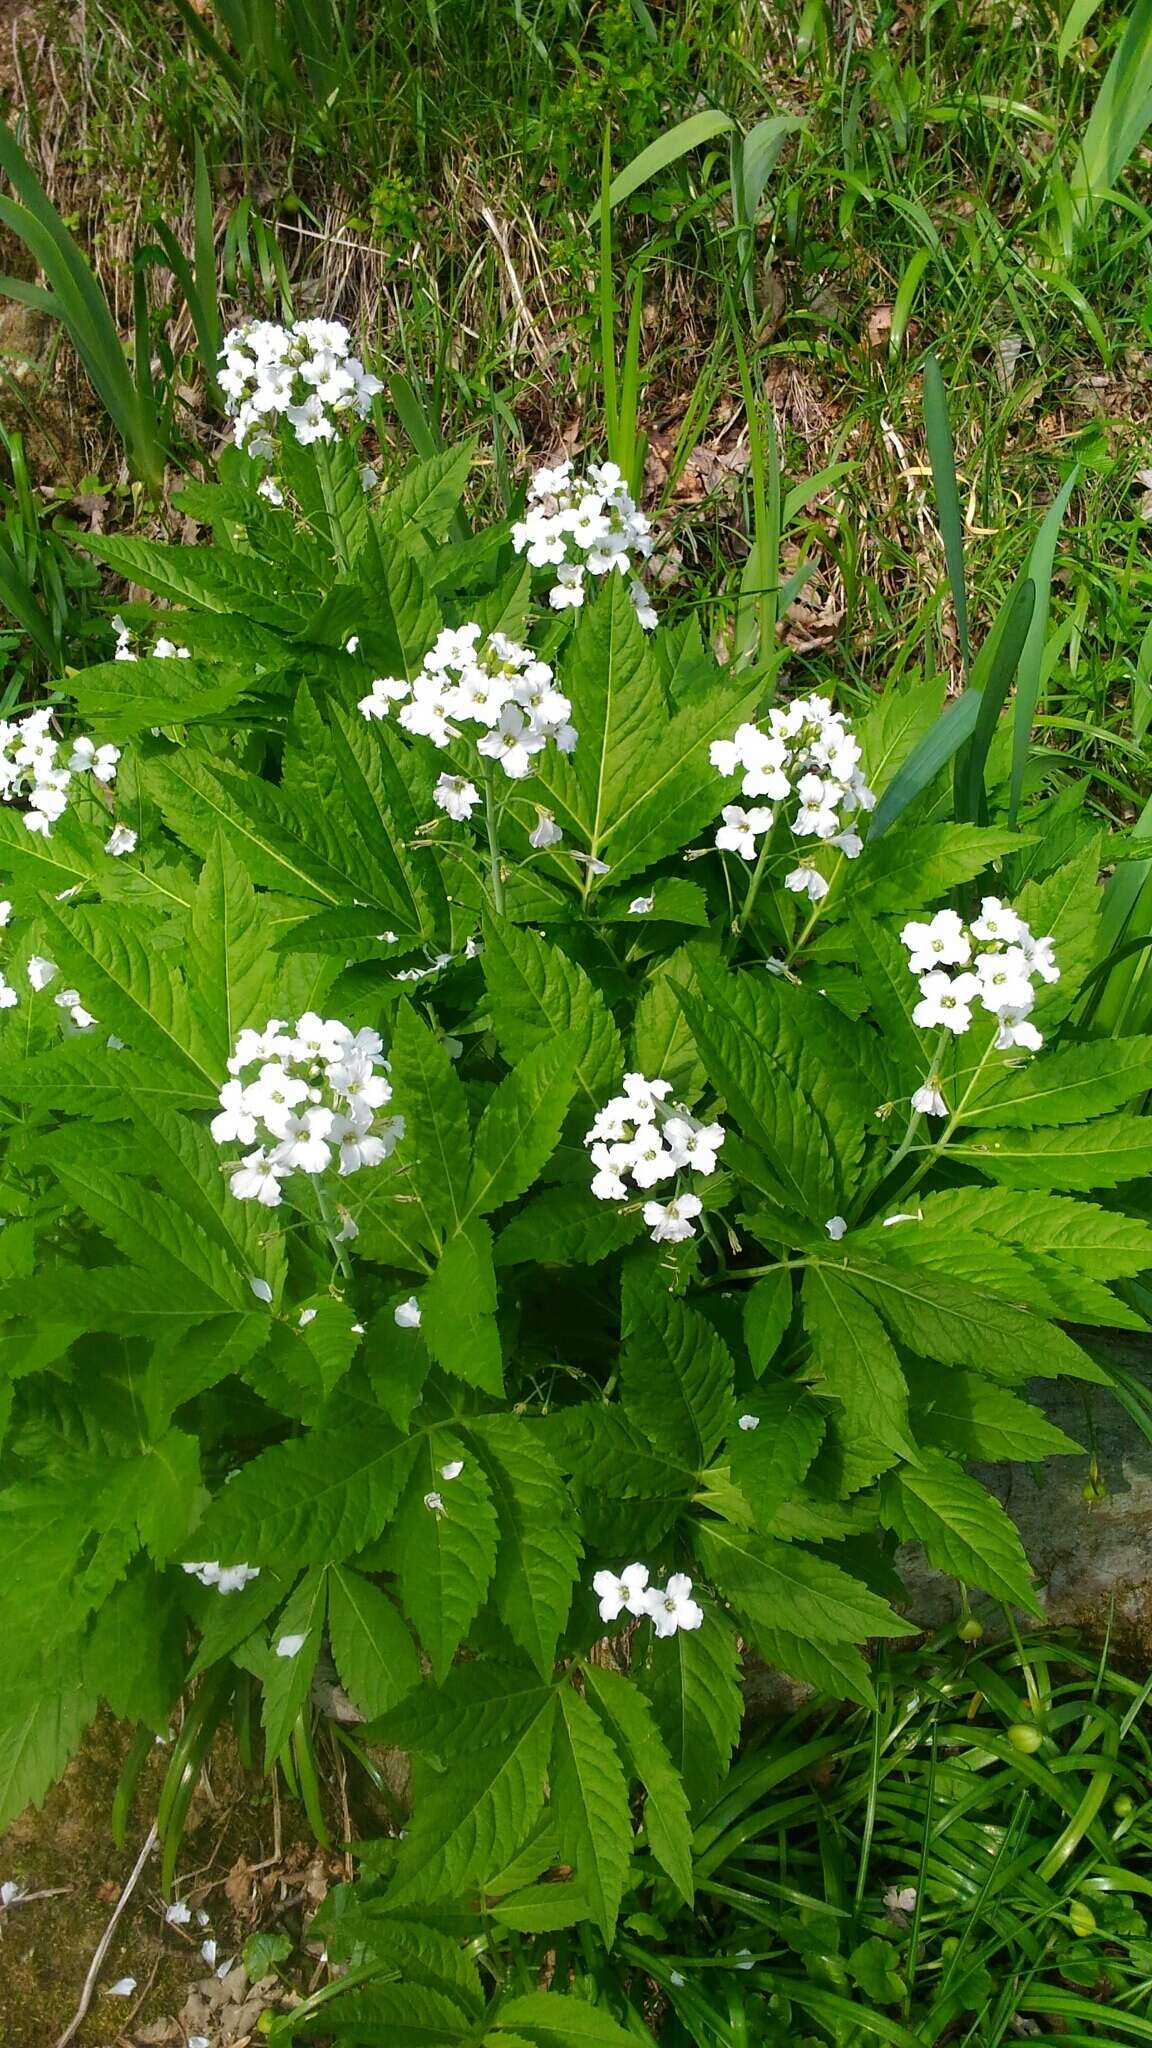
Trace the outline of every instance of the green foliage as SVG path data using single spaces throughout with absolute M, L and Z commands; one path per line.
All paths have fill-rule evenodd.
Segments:
M 700 643 L 672 695 L 683 644 L 642 632 L 623 579 L 609 574 L 576 621 L 538 605 L 506 537 L 441 546 L 464 483 L 464 463 L 431 456 L 373 505 L 297 449 L 280 509 L 257 495 L 255 466 L 232 451 L 198 501 L 218 536 L 199 548 L 108 541 L 108 562 L 184 607 L 163 615 L 193 657 L 165 665 L 170 715 L 153 732 L 94 670 L 73 679 L 77 702 L 105 706 L 140 844 L 125 862 L 106 854 L 107 800 L 85 785 L 50 838 L 3 830 L 14 1005 L 0 1012 L 4 1533 L 3 1813 L 42 1796 L 99 1700 L 151 1729 L 191 1687 L 162 1820 L 170 1870 L 197 1761 L 230 1701 L 258 1698 L 263 1751 L 311 1796 L 311 1727 L 337 1680 L 346 1712 L 414 1755 L 411 1823 L 372 1874 L 377 1967 L 343 1986 L 350 2037 L 607 2043 L 624 2036 L 608 2007 L 565 1991 L 495 1990 L 454 1939 L 476 1904 L 527 1937 L 577 1925 L 606 1945 L 633 1938 L 636 1914 L 689 1898 L 739 1733 L 745 1649 L 843 1699 L 872 1697 L 865 1645 L 904 1633 L 893 1557 L 910 1540 L 966 1588 L 1031 1608 L 1031 1575 L 1014 1526 L 965 1461 L 1076 1453 L 1026 1396 L 1033 1375 L 1107 1376 L 1062 1323 L 1144 1327 L 1136 1289 L 1152 1237 L 1131 1189 L 1152 1161 L 1149 1040 L 1088 1038 L 1076 1003 L 1100 955 L 1100 835 L 1090 828 L 1037 868 L 1053 806 L 1041 793 L 1005 822 L 1004 729 L 981 730 L 988 822 L 953 821 L 946 762 L 921 750 L 939 707 L 911 686 L 863 729 L 882 795 L 904 780 L 907 808 L 803 910 L 783 883 L 785 826 L 751 879 L 713 844 L 725 786 L 708 749 L 766 706 L 767 672 L 725 670 Z M 237 1146 L 209 1129 L 240 1034 L 315 1012 L 365 1033 L 386 1059 L 395 1147 L 357 1171 L 294 1171 L 267 1208 L 232 1191 Z M 547 747 L 532 777 L 499 777 L 457 732 L 443 748 L 357 709 L 380 672 L 412 677 L 440 629 L 498 617 L 546 656 L 572 705 L 576 752 Z M 998 1050 L 990 1019 L 933 1050 L 910 1018 L 917 991 L 898 932 L 909 915 L 997 892 L 1052 938 L 1061 977 L 1038 1001 L 1042 1051 Z M 723 1130 L 715 1170 L 691 1173 L 699 1226 L 652 1241 L 644 1200 L 673 1194 L 669 1181 L 598 1201 L 584 1134 L 636 1066 L 673 1087 L 666 1107 Z M 848 1982 L 885 2004 L 895 1981 L 866 1924 L 843 1959 Z M 443 763 L 487 788 L 484 834 L 431 799 Z M 48 956 L 97 1024 L 60 1043 L 62 1011 L 24 970 Z M 642 1565 L 663 1602 L 613 1614 L 613 1581 Z M 939 1122 L 908 1107 L 931 1071 L 949 1101 Z M 283 2022 L 280 2034 L 329 2026 L 328 2000 Z M 559 844 L 531 845 L 542 811 L 564 826 Z M 232 1592 L 211 1581 L 240 1564 L 260 1575 Z

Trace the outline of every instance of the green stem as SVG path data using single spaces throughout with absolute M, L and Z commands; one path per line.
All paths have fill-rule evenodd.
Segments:
M 733 932 L 738 933 L 747 924 L 760 889 L 766 869 L 771 840 L 771 832 L 766 832 L 763 837 L 755 865 L 749 877 L 749 881 L 742 910 L 733 920 Z
M 923 1119 L 924 1112 L 912 1110 L 903 1139 L 889 1163 L 885 1178 L 889 1177 L 902 1162 L 912 1148 L 914 1137 Z M 932 1058 L 928 1078 L 929 1083 L 937 1074 L 951 1033 L 946 1027 L 941 1030 Z
M 812 907 L 807 920 L 785 956 L 785 965 L 791 966 L 807 944 L 812 933 L 823 914 L 831 896 L 834 885 L 846 857 L 841 851 L 837 864 L 829 878 L 829 890 Z
M 902 1201 L 916 1189 L 944 1151 L 956 1130 L 963 1121 L 964 1113 L 991 1054 L 995 1049 L 995 1040 L 991 1039 L 969 1077 L 967 1086 L 939 1138 L 924 1150 L 922 1159 L 911 1178 L 894 1199 Z M 899 1162 L 910 1147 L 906 1141 L 894 1156 L 893 1167 Z
M 484 770 L 485 796 L 485 820 L 494 907 L 497 915 L 503 915 L 505 907 L 505 893 L 498 834 L 498 816 L 495 781 L 495 767 L 486 760 Z
M 329 1241 L 331 1251 L 338 1270 L 345 1279 L 352 1279 L 352 1269 L 344 1245 L 339 1241 L 335 1216 L 321 1176 L 317 1176 L 314 1183 L 322 1222 Z

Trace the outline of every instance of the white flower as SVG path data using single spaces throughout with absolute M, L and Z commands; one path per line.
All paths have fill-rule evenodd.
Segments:
M 533 756 L 545 746 L 545 737 L 533 725 L 525 712 L 515 701 L 509 700 L 502 708 L 496 726 L 482 736 L 478 743 L 478 752 L 487 758 L 498 760 L 506 775 L 515 780 L 523 779 L 531 773 Z
M 298 1320 L 298 1328 L 304 1328 L 317 1318 L 318 1310 L 312 1307 L 301 1308 Z
M 591 1588 L 598 1598 L 600 1618 L 605 1622 L 615 1621 L 623 1610 L 637 1617 L 645 1612 L 649 1574 L 647 1566 L 634 1562 L 618 1574 L 605 1570 L 595 1573 Z
M 2 900 L 0 903 L 0 928 L 6 927 L 12 918 L 13 906 L 10 900 Z
M 632 498 L 616 464 L 590 464 L 585 479 L 573 477 L 569 461 L 558 466 L 539 470 L 529 482 L 524 518 L 512 524 L 512 545 L 534 567 L 552 567 L 556 578 L 548 594 L 552 609 L 578 608 L 584 601 L 586 572 L 598 577 L 616 572 L 625 575 L 640 626 L 649 631 L 656 625 L 656 611 L 635 572 L 653 550 L 649 523 Z
M 284 503 L 284 494 L 278 482 L 273 476 L 267 475 L 257 484 L 257 493 L 275 507 L 281 507 Z
M 257 1147 L 231 1170 L 230 1191 L 239 1200 L 255 1200 L 263 1206 L 272 1207 L 279 1206 L 282 1200 L 280 1181 L 283 1176 L 283 1169 L 272 1163 L 263 1147 Z M 254 1292 L 268 1284 L 262 1281 L 252 1283 Z
M 200 1954 L 206 1965 L 210 1968 L 215 1968 L 218 1950 L 215 1938 L 208 1937 L 201 1945 Z
M 952 977 L 942 970 L 925 974 L 920 984 L 921 1000 L 913 1009 L 913 1022 L 923 1028 L 945 1028 L 958 1035 L 967 1032 L 971 1021 L 971 1005 L 979 994 L 980 984 L 975 974 L 964 972 Z
M 915 1910 L 918 1896 L 917 1888 L 912 1886 L 901 1888 L 893 1886 L 884 1891 L 882 1902 L 886 1913 L 891 1916 L 912 1914 Z
M 177 1900 L 167 1906 L 164 1917 L 167 1924 L 180 1926 L 188 1924 L 191 1919 L 191 1909 L 185 1901 Z
M 757 856 L 758 838 L 771 829 L 775 814 L 769 809 L 758 806 L 749 811 L 737 805 L 727 805 L 722 810 L 723 823 L 716 833 L 715 843 L 718 848 L 735 852 L 749 862 Z
M 830 1239 L 835 1242 L 840 1241 L 846 1233 L 848 1228 L 847 1221 L 841 1216 L 837 1215 L 827 1220 L 824 1227 Z
M 417 1297 L 413 1295 L 394 1309 L 394 1323 L 401 1328 L 415 1328 L 420 1326 L 422 1314 Z
M 124 1976 L 108 1987 L 107 1996 L 118 1998 L 128 1998 L 136 1991 L 137 1981 L 133 1976 Z
M 4 975 L 0 972 L 0 1009 L 12 1008 L 18 1004 L 19 998 L 16 990 L 9 985 Z
M 221 1110 L 210 1126 L 216 1142 L 249 1144 L 264 1137 L 274 1143 L 257 1142 L 253 1151 L 228 1166 L 232 1194 L 272 1208 L 282 1201 L 281 1181 L 298 1172 L 314 1177 L 328 1170 L 339 1148 L 338 1170 L 343 1176 L 388 1158 L 405 1129 L 402 1116 L 377 1117 L 393 1094 L 379 1034 L 367 1027 L 354 1034 L 343 1022 L 306 1011 L 290 1032 L 282 1019 L 272 1019 L 263 1030 L 242 1029 L 227 1064 L 232 1077 L 220 1091 Z M 343 1236 L 353 1236 L 357 1229 L 343 1209 Z M 259 1062 L 256 1078 L 244 1082 L 238 1077 Z
M 450 1482 L 456 1479 L 464 1469 L 464 1460 L 455 1460 L 447 1463 L 440 1468 L 440 1476 L 445 1482 Z
M 628 905 L 628 911 L 630 915 L 647 916 L 653 909 L 655 900 L 653 895 L 635 897 Z
M 665 1122 L 662 1135 L 677 1168 L 688 1167 L 705 1176 L 715 1172 L 718 1154 L 726 1135 L 723 1126 L 716 1122 L 703 1126 L 686 1117 L 669 1116 Z
M 428 1511 L 438 1515 L 444 1514 L 444 1502 L 440 1492 L 432 1491 L 423 1496 L 423 1504 Z
M 695 1630 L 701 1626 L 704 1618 L 703 1610 L 691 1597 L 693 1581 L 682 1572 L 670 1575 L 665 1589 L 651 1588 L 645 1596 L 644 1611 L 651 1617 L 656 1635 L 663 1638 L 673 1635 L 679 1630 Z
M 655 1201 L 645 1202 L 643 1209 L 643 1221 L 649 1226 L 651 1239 L 655 1243 L 683 1241 L 695 1235 L 691 1219 L 701 1214 L 702 1204 L 700 1198 L 692 1194 L 683 1194 L 663 1205 Z
M 749 1432 L 758 1429 L 760 1425 L 760 1417 L 750 1413 L 744 1413 L 738 1419 L 738 1427 L 743 1431 Z
M 357 634 L 349 636 L 345 643 L 345 652 L 350 655 L 354 655 L 358 652 L 360 644 L 360 636 Z
M 380 719 L 388 716 L 393 704 L 403 702 L 411 696 L 411 684 L 405 680 L 392 678 L 376 678 L 373 682 L 369 693 L 359 700 L 358 707 L 365 719 Z
M 972 967 L 979 981 L 979 998 L 985 1010 L 994 1015 L 1006 1008 L 1025 1011 L 1031 1008 L 1033 1000 L 1029 964 L 1023 947 L 1010 946 L 1000 952 L 978 955 Z
M 275 1655 L 281 1659 L 290 1659 L 296 1657 L 307 1639 L 307 1632 L 283 1634 L 278 1640 L 275 1647 Z
M 682 1988 L 686 1980 L 682 1973 L 672 1968 L 669 1974 L 669 1981 L 672 1986 L 676 1988 Z
M 948 1112 L 946 1103 L 934 1078 L 931 1078 L 914 1092 L 911 1098 L 911 1107 L 916 1113 L 937 1117 L 947 1116 Z
M 910 922 L 904 926 L 900 934 L 902 942 L 909 951 L 909 970 L 919 976 L 945 966 L 966 964 L 971 959 L 971 944 L 959 915 L 953 909 L 940 910 L 928 923 Z
M 115 858 L 135 851 L 137 844 L 137 835 L 135 831 L 123 824 L 116 824 L 105 844 L 104 851 Z
M 1000 944 L 1013 944 L 1019 940 L 1022 928 L 1022 922 L 1014 910 L 1002 903 L 1000 899 L 991 896 L 983 898 L 980 917 L 971 923 L 972 936 L 984 942 Z
M 1034 939 L 1025 926 L 1019 936 L 1019 943 L 1025 955 L 1031 972 L 1038 975 L 1045 983 L 1054 984 L 1060 980 L 1060 971 L 1055 962 L 1053 949 L 1054 943 L 1051 937 Z
M 556 822 L 551 813 L 541 810 L 538 823 L 529 836 L 529 843 L 537 850 L 543 849 L 560 842 L 563 837 L 562 829 Z
M 480 795 L 474 784 L 464 777 L 441 774 L 433 790 L 433 801 L 455 821 L 466 821 L 481 800 Z
M 191 655 L 188 647 L 180 645 L 161 635 L 156 641 L 152 650 L 154 658 L 167 659 L 190 659 Z
M 585 867 L 589 875 L 598 877 L 606 875 L 611 871 L 609 864 L 598 858 L 577 850 L 573 849 L 571 853 L 571 858 Z
M 39 992 L 46 988 L 59 972 L 57 964 L 42 956 L 34 954 L 28 958 L 26 969 L 27 976 L 33 990 Z
M 241 1563 L 234 1566 L 220 1568 L 216 1582 L 217 1590 L 222 1594 L 243 1590 L 246 1584 L 260 1576 L 260 1568 Z
M 787 873 L 784 878 L 785 887 L 792 893 L 806 893 L 812 904 L 820 901 L 827 895 L 830 885 L 827 879 L 817 870 L 809 866 L 801 865 Z
M 1000 1028 L 995 1042 L 997 1050 L 1008 1050 L 1018 1047 L 1037 1052 L 1043 1043 L 1042 1036 L 1036 1027 L 1030 1023 L 1025 1009 L 1004 1008 L 998 1012 Z
M 234 1141 L 250 1145 L 255 1139 L 257 1126 L 255 1117 L 246 1106 L 246 1089 L 238 1079 L 230 1079 L 219 1092 L 221 1110 L 212 1120 L 209 1128 L 213 1139 L 219 1143 Z

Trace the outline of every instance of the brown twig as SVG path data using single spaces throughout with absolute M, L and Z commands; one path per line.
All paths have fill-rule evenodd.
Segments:
M 77 2034 L 88 2012 L 97 1980 L 121 1917 L 143 1873 L 145 1866 L 157 1843 L 159 1830 L 154 1823 L 141 1850 L 136 1863 L 123 1889 L 91 1961 L 76 2012 L 66 2029 L 58 2038 L 54 2048 L 67 2048 Z

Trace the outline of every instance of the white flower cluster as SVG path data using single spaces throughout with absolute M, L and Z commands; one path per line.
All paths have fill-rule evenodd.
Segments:
M 414 681 L 379 677 L 358 706 L 366 719 L 386 718 L 393 704 L 399 704 L 398 721 L 407 731 L 444 748 L 469 725 L 482 729 L 476 746 L 481 757 L 498 762 L 507 776 L 518 781 L 532 773 L 533 758 L 552 740 L 562 753 L 572 753 L 579 737 L 570 722 L 572 704 L 555 686 L 553 669 L 528 649 L 496 631 L 481 642 L 481 626 L 473 623 L 442 631 Z M 455 819 L 467 818 L 481 797 L 466 777 L 443 775 L 433 795 L 437 805 Z
M 115 614 L 111 621 L 116 637 L 116 644 L 113 659 L 119 662 L 135 662 L 140 658 L 132 647 L 132 633 L 120 614 Z M 163 659 L 190 659 L 190 649 L 176 643 L 165 636 L 159 636 L 152 649 L 152 657 Z
M 639 565 L 651 555 L 653 543 L 648 519 L 637 506 L 616 463 L 591 464 L 585 478 L 574 477 L 570 460 L 551 468 L 542 468 L 529 481 L 524 519 L 512 525 L 512 543 L 517 553 L 525 553 L 532 567 L 555 567 L 556 581 L 548 596 L 553 609 L 579 608 L 585 602 L 585 575 L 600 577 L 616 571 L 631 578 L 631 593 L 640 625 L 650 631 L 658 620 L 648 594 L 636 576 Z
M 377 1118 L 393 1095 L 378 1033 L 367 1027 L 354 1034 L 345 1024 L 309 1012 L 301 1016 L 291 1031 L 282 1020 L 272 1020 L 262 1032 L 242 1029 L 227 1067 L 232 1077 L 219 1092 L 220 1111 L 211 1122 L 212 1137 L 219 1143 L 254 1144 L 263 1125 L 264 1141 L 229 1167 L 233 1195 L 271 1208 L 281 1204 L 281 1182 L 296 1171 L 318 1176 L 328 1168 L 336 1151 L 340 1176 L 384 1162 L 404 1133 L 404 1117 Z M 254 1065 L 260 1070 L 251 1081 L 239 1078 Z
M 43 706 L 16 720 L 0 719 L 0 799 L 10 802 L 28 798 L 23 822 L 28 830 L 48 838 L 52 825 L 67 808 L 69 786 L 74 776 L 87 774 L 106 787 L 114 781 L 120 750 L 112 745 L 97 746 L 90 738 L 81 735 L 69 742 L 55 739 L 50 732 L 52 709 Z
M 692 1579 L 683 1573 L 671 1574 L 664 1589 L 649 1585 L 649 1570 L 644 1564 L 632 1563 L 619 1574 L 605 1570 L 595 1573 L 592 1584 L 599 1601 L 600 1619 L 606 1622 L 615 1621 L 624 1610 L 633 1616 L 651 1618 L 657 1636 L 670 1637 L 680 1630 L 696 1630 L 704 1620 L 703 1610 L 692 1597 Z
M 725 776 L 742 773 L 741 794 L 771 800 L 748 809 L 735 804 L 725 806 L 715 844 L 752 862 L 759 850 L 759 842 L 773 827 L 777 806 L 794 797 L 799 801 L 789 823 L 795 838 L 811 837 L 836 847 L 851 860 L 862 851 L 862 839 L 850 821 L 861 811 L 871 810 L 877 802 L 860 769 L 861 749 L 845 718 L 823 698 L 815 695 L 769 711 L 767 731 L 753 722 L 741 725 L 732 740 L 711 743 L 711 763 Z M 830 883 L 817 869 L 803 863 L 785 876 L 785 887 L 816 902 L 826 894 Z
M 370 410 L 372 398 L 384 388 L 380 379 L 365 371 L 363 364 L 351 351 L 351 335 L 341 322 L 309 318 L 286 327 L 267 321 L 249 321 L 226 336 L 218 376 L 237 444 L 257 456 L 272 457 L 276 447 L 268 428 L 280 415 L 287 420 L 302 445 L 336 438 L 342 417 L 351 412 L 362 419 Z
M 982 899 L 980 915 L 967 925 L 955 910 L 941 910 L 928 922 L 908 922 L 900 933 L 909 954 L 909 970 L 920 979 L 920 999 L 913 1011 L 913 1021 L 921 1027 L 946 1029 L 959 1037 L 970 1029 L 974 1005 L 1000 1021 L 996 1049 L 1022 1048 L 1036 1052 L 1042 1044 L 1042 1035 L 1029 1020 L 1035 1000 L 1034 982 L 1056 983 L 1060 978 L 1051 937 L 1035 938 L 1026 922 L 1010 907 L 991 895 Z M 943 1112 L 922 1101 L 915 1105 L 935 1115 Z
M 701 1124 L 680 1108 L 664 1107 L 672 1085 L 663 1079 L 649 1081 L 639 1073 L 625 1074 L 623 1095 L 613 1098 L 598 1112 L 585 1138 L 596 1170 L 591 1185 L 593 1194 L 600 1200 L 624 1200 L 629 1195 L 628 1175 L 638 1189 L 649 1189 L 688 1170 L 705 1177 L 713 1173 L 726 1133 L 720 1123 Z M 702 1203 L 694 1193 L 678 1193 L 669 1203 L 645 1202 L 643 1214 L 654 1242 L 680 1242 L 695 1235 L 692 1219 L 701 1213 Z
M 222 1595 L 242 1590 L 248 1582 L 260 1577 L 260 1567 L 251 1567 L 243 1563 L 223 1568 L 217 1560 L 198 1562 L 184 1562 L 181 1569 L 187 1574 L 196 1578 L 204 1587 L 215 1587 Z

